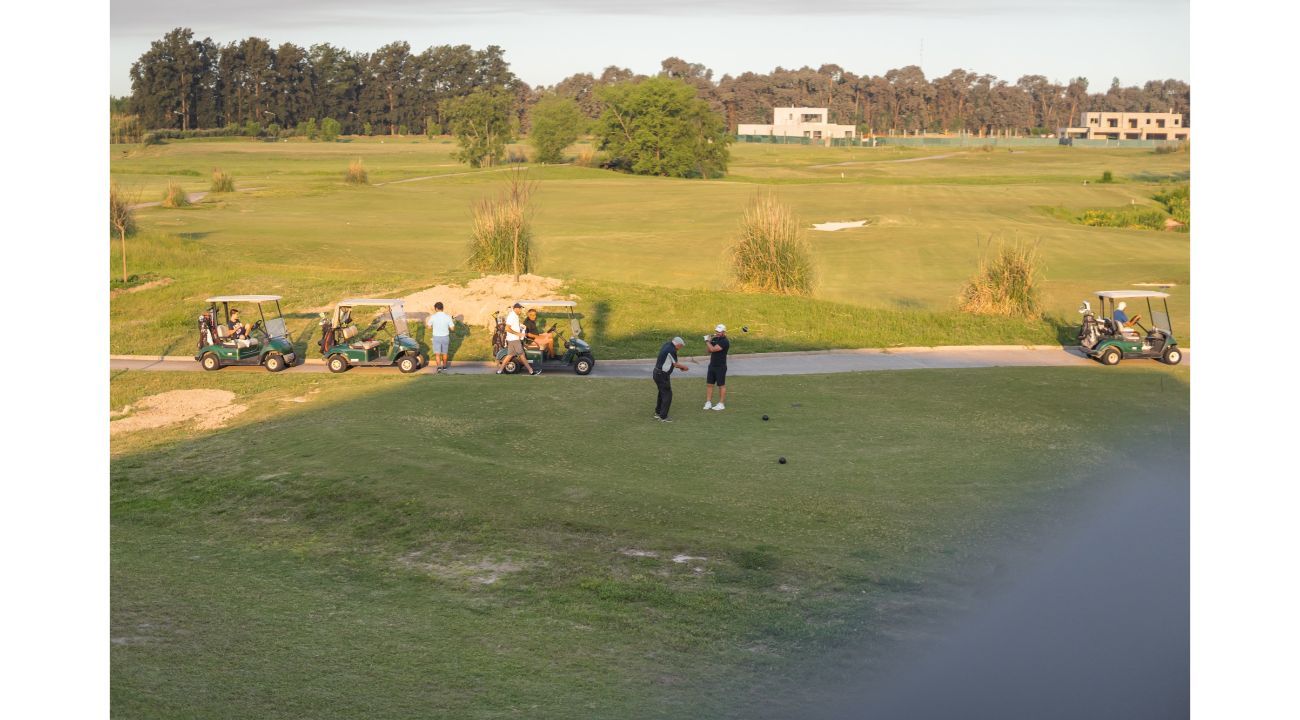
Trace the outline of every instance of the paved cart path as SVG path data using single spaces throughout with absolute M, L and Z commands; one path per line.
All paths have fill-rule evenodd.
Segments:
M 730 376 L 786 375 L 912 369 L 1046 366 L 1090 366 L 1096 364 L 1076 347 L 1046 346 L 947 346 L 880 349 L 863 349 L 731 355 L 727 370 Z M 193 357 L 175 356 L 161 357 L 114 355 L 109 362 L 112 370 L 182 371 L 197 372 L 202 370 Z M 650 374 L 653 358 L 625 360 L 597 360 L 592 377 L 647 378 Z M 449 374 L 491 374 L 495 368 L 484 361 L 452 362 Z M 687 374 L 675 373 L 679 378 L 702 377 L 708 361 L 702 357 L 685 357 L 682 362 L 691 369 Z M 283 372 L 300 373 L 329 371 L 320 359 L 313 358 Z M 572 370 L 565 366 L 554 365 L 545 369 L 544 374 L 574 377 Z M 266 372 L 260 367 L 237 366 L 225 368 L 225 372 Z M 395 367 L 387 368 L 353 368 L 350 372 L 399 372 Z M 1124 363 L 1155 363 L 1150 360 L 1129 360 Z M 1184 363 L 1190 362 L 1190 351 L 1184 349 Z M 433 374 L 432 369 L 424 368 L 419 373 Z

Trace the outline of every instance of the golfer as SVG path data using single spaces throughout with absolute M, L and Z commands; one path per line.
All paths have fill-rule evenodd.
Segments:
M 506 336 L 507 348 L 506 353 L 496 373 L 503 374 L 506 366 L 513 357 L 518 357 L 520 361 L 528 371 L 530 375 L 541 375 L 540 369 L 534 369 L 528 362 L 522 343 L 524 336 L 524 330 L 521 324 L 518 311 L 523 309 L 522 303 L 516 302 L 507 316 L 506 321 Z
M 426 321 L 431 333 L 431 351 L 436 372 L 440 372 L 448 366 L 448 357 L 450 338 L 450 332 L 455 329 L 455 323 L 453 318 L 445 312 L 443 303 L 439 301 L 434 304 L 435 312 L 428 317 Z
M 715 328 L 715 334 L 705 338 L 710 357 L 706 379 L 706 402 L 702 409 L 720 411 L 725 410 L 727 361 L 727 354 L 729 350 L 729 341 L 726 335 L 726 328 L 724 324 L 717 324 Z M 719 391 L 719 401 L 717 405 L 711 405 L 715 384 Z
M 240 320 L 240 309 L 231 309 L 229 312 L 229 318 L 228 327 L 230 331 L 230 337 L 233 339 L 247 339 L 249 335 L 248 328 Z
M 670 341 L 664 344 L 660 349 L 652 375 L 658 391 L 654 418 L 662 422 L 672 422 L 668 414 L 672 399 L 672 393 L 670 377 L 674 369 L 679 369 L 684 372 L 688 372 L 688 368 L 678 362 L 677 351 L 685 344 L 681 337 L 675 337 Z

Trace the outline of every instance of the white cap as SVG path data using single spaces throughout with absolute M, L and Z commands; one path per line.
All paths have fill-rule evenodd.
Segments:
M 726 326 L 723 324 L 717 324 L 715 327 L 715 332 L 719 332 L 719 333 L 727 331 L 726 330 Z
M 1127 305 L 1126 302 L 1121 301 L 1117 306 L 1117 310 L 1122 310 L 1126 309 Z
M 672 339 L 672 343 L 678 346 L 684 346 L 684 340 L 680 337 L 675 337 Z

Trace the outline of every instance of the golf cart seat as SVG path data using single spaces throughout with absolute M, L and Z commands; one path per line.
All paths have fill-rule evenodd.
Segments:
M 217 335 L 223 346 L 238 348 L 244 348 L 257 347 L 260 343 L 258 339 L 249 337 L 247 338 L 233 338 L 231 335 L 231 330 L 227 325 L 221 324 L 216 327 Z
M 351 342 L 358 334 L 358 329 L 356 325 L 350 325 L 342 330 L 342 337 L 351 349 L 369 350 L 379 346 L 378 340 L 360 340 Z

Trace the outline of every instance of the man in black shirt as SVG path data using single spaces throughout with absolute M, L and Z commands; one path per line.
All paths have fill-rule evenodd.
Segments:
M 668 414 L 672 399 L 672 393 L 670 377 L 674 369 L 679 369 L 684 372 L 688 372 L 688 368 L 678 362 L 677 351 L 685 344 L 681 337 L 675 337 L 670 341 L 664 344 L 660 349 L 652 375 L 658 391 L 654 418 L 663 422 L 671 422 Z
M 710 357 L 706 380 L 706 402 L 703 409 L 721 411 L 725 409 L 727 357 L 729 346 L 729 341 L 726 336 L 726 326 L 719 323 L 715 328 L 715 334 L 705 338 Z M 719 391 L 719 401 L 717 405 L 711 404 L 715 384 Z

